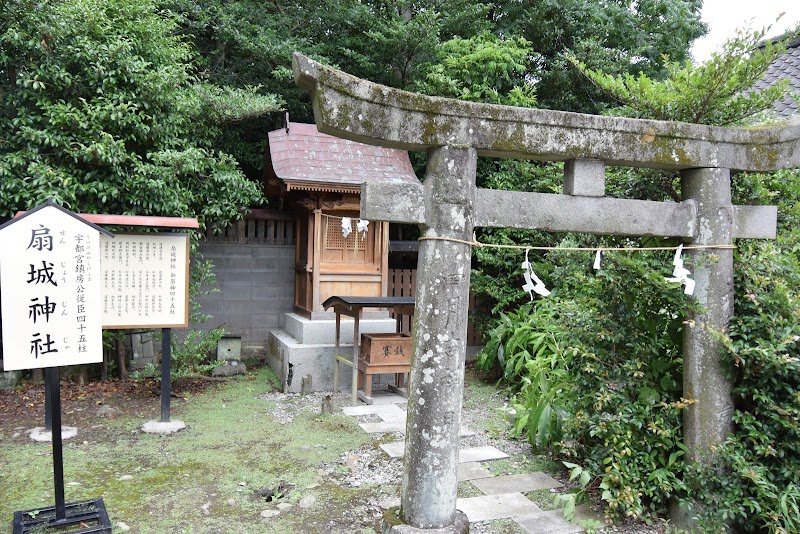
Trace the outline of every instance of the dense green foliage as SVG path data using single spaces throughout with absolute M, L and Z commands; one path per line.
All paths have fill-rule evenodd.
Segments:
M 686 479 L 694 482 L 692 495 L 701 505 L 698 509 L 708 530 L 719 530 L 723 521 L 732 521 L 745 531 L 796 532 L 800 527 L 800 370 L 800 233 L 800 171 L 783 171 L 770 174 L 742 174 L 735 182 L 735 196 L 738 202 L 779 203 L 779 232 L 776 242 L 739 242 L 735 255 L 735 316 L 728 335 L 723 337 L 726 349 L 723 359 L 734 378 L 735 432 L 718 450 L 718 463 L 710 466 L 693 466 Z
M 504 379 L 517 391 L 515 431 L 526 435 L 537 449 L 551 448 L 595 476 L 611 516 L 628 515 L 641 516 L 664 508 L 668 500 L 684 488 L 681 478 L 681 410 L 686 404 L 681 398 L 681 319 L 693 304 L 676 286 L 663 281 L 670 274 L 671 258 L 668 253 L 635 254 L 607 251 L 600 271 L 593 271 L 590 253 L 551 251 L 542 260 L 551 265 L 552 295 L 504 316 L 493 330 L 478 365 L 486 369 L 501 363 Z
M 41 3 L 16 0 L 3 2 L 0 41 L 0 175 L 0 218 L 20 209 L 29 209 L 49 198 L 75 211 L 143 215 L 197 216 L 202 225 L 211 220 L 228 221 L 243 209 L 261 201 L 259 188 L 245 178 L 232 157 L 214 148 L 215 132 L 226 108 L 231 107 L 234 94 L 220 89 L 205 98 L 191 65 L 194 55 L 174 33 L 176 24 L 159 13 L 151 0 L 71 0 Z M 276 109 L 277 100 L 267 98 L 244 108 Z
M 644 73 L 657 78 L 665 72 L 665 55 L 677 62 L 686 59 L 691 41 L 706 31 L 699 19 L 701 0 L 650 0 L 597 2 L 590 0 L 528 2 L 494 0 L 323 0 L 315 2 L 240 0 L 161 0 L 159 4 L 177 17 L 182 35 L 199 51 L 199 65 L 212 83 L 280 95 L 293 121 L 312 121 L 308 96 L 291 82 L 291 54 L 296 50 L 354 75 L 390 86 L 474 100 L 478 92 L 467 92 L 458 83 L 482 86 L 480 80 L 459 80 L 454 68 L 485 67 L 477 61 L 509 47 L 529 50 L 528 56 L 515 56 L 508 79 L 498 86 L 485 85 L 487 102 L 508 92 L 503 85 L 509 83 L 521 90 L 527 101 L 508 100 L 504 102 L 529 106 L 535 91 L 540 107 L 597 113 L 614 102 L 570 66 L 568 58 L 573 56 L 591 68 L 613 73 Z M 234 155 L 248 176 L 257 177 L 263 161 L 263 142 L 267 131 L 279 127 L 284 118 L 276 114 L 262 121 L 249 120 L 224 127 L 220 148 Z M 504 60 L 495 62 L 495 68 L 503 68 Z
M 697 304 L 662 279 L 670 273 L 667 255 L 606 253 L 601 271 L 591 272 L 589 253 L 536 252 L 535 270 L 547 283 L 552 295 L 515 310 L 514 305 L 529 299 L 521 292 L 520 257 L 479 248 L 476 281 L 492 299 L 496 311 L 507 310 L 494 329 L 479 363 L 486 369 L 497 368 L 515 393 L 515 431 L 526 434 L 535 448 L 557 451 L 574 466 L 597 477 L 587 486 L 598 489 L 611 517 L 638 516 L 664 511 L 669 500 L 678 497 L 698 515 L 703 532 L 723 531 L 729 523 L 745 531 L 795 532 L 800 520 L 800 453 L 798 449 L 800 404 L 798 303 L 800 282 L 800 191 L 797 171 L 782 171 L 768 175 L 742 174 L 734 176 L 735 204 L 779 204 L 780 226 L 777 242 L 737 242 L 736 258 L 736 316 L 727 335 L 719 333 L 727 350 L 723 358 L 735 379 L 735 433 L 719 448 L 714 465 L 685 465 L 682 438 L 682 410 L 692 402 L 681 398 L 681 340 L 684 317 Z M 612 91 L 625 107 L 611 113 L 666 119 L 674 117 L 714 124 L 751 121 L 778 96 L 772 91 L 764 95 L 744 93 L 781 44 L 746 58 L 718 55 L 702 66 L 669 64 L 670 78 L 659 82 L 646 77 L 590 75 Z M 675 174 L 615 169 L 607 174 L 607 191 L 614 196 L 657 199 L 681 199 Z M 491 186 L 558 190 L 561 170 L 552 164 L 521 176 L 518 163 L 511 163 L 489 180 Z M 573 246 L 654 245 L 653 241 L 601 239 L 585 236 L 551 236 L 549 244 Z M 547 244 L 547 237 L 535 232 L 485 231 L 481 239 L 507 243 Z M 748 49 L 759 36 L 743 33 L 727 45 L 728 51 Z M 513 273 L 492 286 L 495 270 Z
M 764 109 L 770 109 L 773 102 L 783 98 L 788 86 L 788 78 L 759 92 L 749 92 L 775 58 L 786 51 L 784 42 L 765 41 L 762 47 L 757 46 L 765 37 L 764 32 L 739 30 L 737 37 L 726 42 L 721 51 L 713 54 L 709 60 L 696 66 L 689 61 L 671 61 L 666 64 L 668 76 L 663 80 L 655 80 L 641 72 L 635 76 L 629 73 L 622 76 L 616 76 L 587 68 L 582 62 L 572 59 L 573 64 L 595 84 L 618 102 L 620 107 L 609 110 L 610 114 L 628 117 L 678 121 L 701 124 L 726 125 L 743 123 L 764 117 Z

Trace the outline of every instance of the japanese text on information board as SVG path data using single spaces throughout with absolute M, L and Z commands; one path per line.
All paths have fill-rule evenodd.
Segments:
M 100 246 L 101 262 L 103 328 L 180 327 L 188 325 L 188 256 L 189 238 L 187 234 L 164 234 L 143 233 L 139 234 L 117 234 L 114 239 L 101 238 Z

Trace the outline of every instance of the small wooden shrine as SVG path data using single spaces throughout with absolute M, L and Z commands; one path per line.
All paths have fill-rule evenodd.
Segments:
M 295 286 L 294 311 L 310 319 L 332 318 L 332 312 L 325 312 L 321 304 L 332 295 L 361 296 L 387 296 L 389 230 L 387 222 L 371 221 L 367 223 L 359 218 L 361 184 L 370 181 L 419 183 L 406 151 L 374 146 L 346 140 L 320 133 L 314 124 L 286 122 L 286 126 L 268 134 L 268 155 L 265 167 L 265 184 L 269 196 L 277 195 L 295 207 L 297 225 L 295 263 Z

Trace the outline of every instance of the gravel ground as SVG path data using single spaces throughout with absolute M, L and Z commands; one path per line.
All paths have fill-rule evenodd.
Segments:
M 345 487 L 374 486 L 378 489 L 366 505 L 367 511 L 375 525 L 379 525 L 383 510 L 398 504 L 403 470 L 402 459 L 392 459 L 379 448 L 378 444 L 402 441 L 405 437 L 400 433 L 373 434 L 373 442 L 355 450 L 343 454 L 336 462 L 323 465 L 319 472 L 323 479 Z M 476 433 L 461 438 L 461 447 L 493 446 L 509 454 L 511 458 L 506 465 L 512 472 L 526 472 L 526 464 L 535 465 L 538 461 L 526 441 L 510 439 L 506 432 L 509 425 L 497 409 L 503 405 L 503 400 L 498 392 L 486 394 L 486 388 L 482 388 L 479 399 L 470 399 L 476 392 L 471 388 L 466 388 L 462 418 L 462 425 Z M 319 413 L 325 393 L 318 392 L 308 395 L 272 393 L 262 397 L 274 402 L 273 417 L 284 424 L 289 424 L 300 413 Z M 666 521 L 657 520 L 652 526 L 639 522 L 628 522 L 602 528 L 599 533 L 662 534 L 668 530 Z M 479 522 L 470 524 L 470 534 L 524 534 L 524 530 L 511 520 Z M 334 397 L 334 413 L 341 413 L 341 407 L 349 405 L 349 395 L 341 394 Z M 358 423 L 379 422 L 380 418 L 372 414 L 356 418 Z M 354 519 L 353 532 L 358 532 L 366 519 L 363 515 Z M 569 482 L 551 471 L 550 475 L 569 486 Z M 549 498 L 540 505 L 548 506 Z M 406 404 L 398 404 L 404 410 Z M 540 470 L 533 467 L 527 471 Z

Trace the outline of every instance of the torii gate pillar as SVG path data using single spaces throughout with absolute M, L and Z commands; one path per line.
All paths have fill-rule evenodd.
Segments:
M 733 254 L 732 249 L 695 249 L 687 252 L 693 259 L 693 278 L 696 283 L 694 295 L 703 309 L 691 317 L 684 326 L 683 375 L 683 397 L 696 401 L 684 411 L 684 441 L 687 448 L 686 461 L 691 462 L 705 460 L 711 452 L 709 448 L 722 442 L 732 430 L 733 401 L 731 395 L 732 384 L 722 368 L 720 357 L 723 350 L 722 344 L 713 332 L 725 332 L 734 313 Z M 694 200 L 698 208 L 698 229 L 696 237 L 690 240 L 691 245 L 729 245 L 733 243 L 734 227 L 734 207 L 731 203 L 730 171 L 726 169 L 704 168 L 681 172 L 681 188 L 684 199 Z
M 420 243 L 415 309 L 413 362 L 410 373 L 405 454 L 416 461 L 405 461 L 401 501 L 402 519 L 406 524 L 425 529 L 467 524 L 465 516 L 456 510 L 458 448 L 462 400 L 469 291 L 471 247 L 468 243 L 472 241 L 477 154 L 474 148 L 458 148 L 446 146 L 429 150 L 424 191 L 425 222 L 420 225 L 423 239 Z

